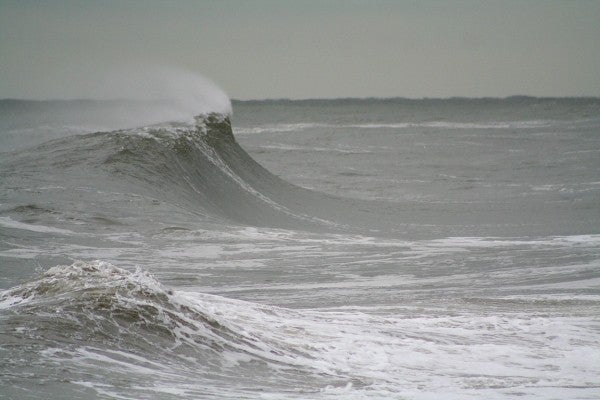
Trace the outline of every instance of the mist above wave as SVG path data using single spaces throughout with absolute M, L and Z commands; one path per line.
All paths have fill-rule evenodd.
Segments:
M 158 66 L 143 66 L 142 68 L 130 66 L 111 71 L 101 81 L 101 85 L 95 89 L 92 98 L 105 99 L 125 99 L 158 101 L 172 108 L 164 110 L 166 114 L 162 120 L 182 119 L 191 120 L 195 115 L 212 113 L 231 114 L 232 109 L 230 100 L 223 90 L 210 80 L 197 73 L 174 67 Z
M 197 73 L 174 67 L 141 65 L 137 66 L 129 65 L 100 73 L 92 74 L 83 79 L 74 78 L 72 82 L 65 84 L 57 83 L 58 87 L 54 90 L 34 95 L 28 100 L 0 100 L 0 111 L 6 110 L 15 112 L 32 111 L 41 115 L 37 118 L 29 119 L 28 129 L 71 126 L 82 128 L 88 126 L 94 130 L 138 127 L 163 122 L 194 122 L 194 116 L 213 113 L 230 115 L 232 111 L 230 99 L 225 92 L 210 80 Z M 21 126 L 24 121 L 16 121 L 7 128 L 23 128 L 14 125 L 19 122 Z
M 52 139 L 92 132 L 135 128 L 169 122 L 181 122 L 195 125 L 195 116 L 214 114 L 229 116 L 232 111 L 230 99 L 217 85 L 200 75 L 192 72 L 170 67 L 155 67 L 141 66 L 116 69 L 103 75 L 89 75 L 85 81 L 75 79 L 48 94 L 43 94 L 49 100 L 20 100 L 8 99 L 0 100 L 0 147 L 6 150 L 15 150 L 38 144 Z M 22 118 L 25 113 L 28 117 Z

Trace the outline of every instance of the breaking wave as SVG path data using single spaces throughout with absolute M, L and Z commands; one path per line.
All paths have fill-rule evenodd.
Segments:
M 361 306 L 299 311 L 224 298 L 219 296 L 173 290 L 164 286 L 151 275 L 139 268 L 129 271 L 101 261 L 80 262 L 53 267 L 34 280 L 0 293 L 0 308 L 3 320 L 1 331 L 7 340 L 18 340 L 20 345 L 0 368 L 3 376 L 36 378 L 42 381 L 61 381 L 61 376 L 68 373 L 73 398 L 84 388 L 92 389 L 96 396 L 118 398 L 158 397 L 163 398 L 259 398 L 265 382 L 283 398 L 309 397 L 314 398 L 388 398 L 395 395 L 409 396 L 417 388 L 431 397 L 448 387 L 460 386 L 467 392 L 474 390 L 511 390 L 517 386 L 526 392 L 542 390 L 552 385 L 561 385 L 585 390 L 596 386 L 588 379 L 598 367 L 584 354 L 594 352 L 595 332 L 580 316 L 556 317 L 521 312 L 507 316 L 466 314 L 376 316 Z M 547 364 L 543 377 L 531 373 L 531 366 L 541 355 Z M 437 370 L 424 381 L 420 370 L 424 366 Z M 36 364 L 25 366 L 19 362 L 20 358 L 36 359 Z M 513 299 L 495 299 L 511 306 Z M 583 338 L 575 347 L 568 341 Z M 466 306 L 481 299 L 466 299 Z M 551 341 L 557 335 L 564 340 Z M 496 376 L 484 371 L 498 371 Z
M 53 201 L 53 196 L 64 196 L 64 181 L 71 182 L 70 189 L 80 192 L 83 197 L 93 196 L 89 201 L 108 208 L 117 197 L 143 197 L 155 205 L 166 205 L 176 213 L 182 210 L 207 219 L 224 219 L 238 223 L 265 226 L 330 226 L 334 223 L 310 214 L 306 206 L 327 197 L 291 185 L 271 174 L 252 159 L 237 143 L 232 132 L 229 114 L 210 113 L 195 117 L 195 123 L 164 123 L 139 128 L 87 134 L 50 141 L 36 147 L 9 154 L 5 169 L 12 171 L 43 168 L 55 171 L 56 182 L 45 181 L 45 187 L 55 187 L 61 189 L 47 194 L 46 204 Z M 56 198 L 57 202 L 71 202 L 68 198 Z M 76 209 L 81 200 L 72 203 L 72 209 Z M 133 213 L 139 211 L 124 204 Z M 113 196 L 101 197 L 102 192 Z

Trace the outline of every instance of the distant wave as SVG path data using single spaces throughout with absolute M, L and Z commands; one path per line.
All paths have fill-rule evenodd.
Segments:
M 341 129 L 355 128 L 358 129 L 383 129 L 387 128 L 392 129 L 423 128 L 458 129 L 468 130 L 471 129 L 533 129 L 551 126 L 560 123 L 560 121 L 546 120 L 533 120 L 529 121 L 502 121 L 481 123 L 475 122 L 456 122 L 448 121 L 414 122 L 382 123 L 346 124 L 311 123 L 277 124 L 263 126 L 235 128 L 235 134 L 243 134 L 277 133 L 296 132 L 320 128 Z

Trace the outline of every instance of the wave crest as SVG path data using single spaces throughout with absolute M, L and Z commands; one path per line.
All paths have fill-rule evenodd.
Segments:
M 25 314 L 30 316 L 32 324 L 40 324 L 36 328 L 40 329 L 44 326 L 61 327 L 62 331 L 52 335 L 55 339 L 71 341 L 75 338 L 84 339 L 87 346 L 99 342 L 106 344 L 115 341 L 115 346 L 125 343 L 160 353 L 160 349 L 179 354 L 194 354 L 208 350 L 216 356 L 223 351 L 245 352 L 256 347 L 252 340 L 234 331 L 201 310 L 195 305 L 161 284 L 149 273 L 139 268 L 132 272 L 101 261 L 78 261 L 70 265 L 57 266 L 49 269 L 38 279 L 4 292 L 0 294 L 0 308 L 20 315 Z

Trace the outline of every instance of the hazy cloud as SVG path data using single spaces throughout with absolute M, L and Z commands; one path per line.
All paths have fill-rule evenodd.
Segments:
M 138 94 L 148 80 L 146 69 L 156 71 L 155 66 L 169 66 L 184 71 L 203 73 L 215 80 L 234 98 L 384 96 L 427 97 L 467 96 L 503 96 L 517 94 L 565 96 L 600 94 L 600 2 L 585 1 L 565 2 L 540 0 L 493 2 L 466 1 L 446 2 L 379 1 L 310 1 L 290 2 L 268 1 L 108 1 L 96 2 L 61 0 L 50 2 L 0 0 L 0 97 L 40 98 L 121 97 L 127 87 Z M 114 77 L 115 71 L 131 70 L 131 65 L 137 66 L 124 84 Z M 144 87 L 147 92 L 166 90 L 157 82 L 157 88 Z M 170 76 L 171 81 L 182 82 Z

